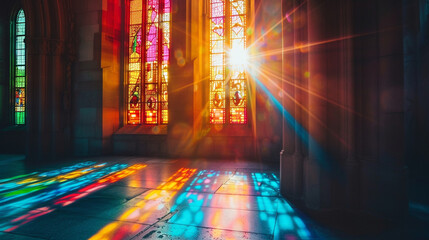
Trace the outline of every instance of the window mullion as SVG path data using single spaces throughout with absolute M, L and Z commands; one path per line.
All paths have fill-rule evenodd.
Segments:
M 147 30 L 147 2 L 146 0 L 142 0 L 142 23 L 141 27 L 142 31 L 141 44 L 141 55 L 142 53 L 141 62 L 141 73 L 140 92 L 141 90 L 140 107 L 141 111 L 140 112 L 141 124 L 145 124 L 146 122 L 145 114 L 146 110 L 146 100 L 145 102 L 146 96 L 145 88 L 146 84 L 146 52 Z
M 157 61 L 158 65 L 157 86 L 157 124 L 160 125 L 162 121 L 162 109 L 161 105 L 162 79 L 162 53 L 163 39 L 162 41 L 163 35 L 163 31 L 162 27 L 163 21 L 163 16 L 164 2 L 165 1 L 161 0 L 159 2 L 158 9 L 159 7 L 158 16 L 158 21 L 157 25 L 158 31 L 158 43 L 157 41 L 158 46 Z
M 231 73 L 231 67 L 229 63 L 230 54 L 231 46 L 231 36 L 230 32 L 231 24 L 231 13 L 230 0 L 225 0 L 225 10 L 226 8 L 225 15 L 225 49 L 226 55 L 225 70 L 226 74 L 225 85 L 225 109 L 226 115 L 224 124 L 229 125 L 230 113 L 230 95 Z

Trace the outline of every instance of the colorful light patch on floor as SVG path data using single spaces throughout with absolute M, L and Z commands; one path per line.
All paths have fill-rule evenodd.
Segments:
M 63 182 L 80 177 L 84 175 L 94 171 L 101 167 L 105 166 L 107 164 L 103 163 L 104 164 L 98 164 L 91 167 L 81 169 L 55 177 L 44 180 L 38 181 L 27 185 L 22 188 L 4 193 L 0 195 L 0 203 L 6 202 L 38 191 L 48 188 L 50 185 Z
M 47 214 L 59 208 L 70 204 L 92 193 L 135 173 L 140 170 L 146 167 L 146 165 L 140 164 L 129 166 L 126 163 L 109 165 L 105 163 L 96 165 L 57 176 L 53 178 L 38 182 L 36 187 L 43 187 L 42 189 L 34 188 L 34 186 L 30 186 L 28 192 L 24 189 L 11 192 L 7 194 L 13 193 L 13 198 L 3 196 L 0 200 L 6 204 L 0 206 L 0 210 L 3 214 L 2 218 L 12 217 L 13 219 L 8 222 L 0 223 L 0 231 L 10 232 L 27 223 L 39 217 Z M 72 168 L 68 167 L 66 171 L 61 170 L 54 173 L 57 174 L 64 173 L 77 166 L 81 167 L 87 164 L 78 164 Z M 61 196 L 80 188 L 82 188 L 76 192 L 70 194 L 63 197 Z M 28 211 L 21 216 L 16 217 L 16 215 Z M 44 203 L 45 207 L 36 207 Z M 46 174 L 43 176 L 54 176 L 51 174 Z M 28 210 L 35 206 L 37 209 Z M 23 197 L 29 193 L 30 197 Z
M 294 211 L 287 201 L 276 197 L 265 197 L 268 196 L 278 196 L 272 192 L 279 191 L 279 181 L 276 175 L 271 173 L 252 172 L 250 173 L 236 172 L 223 186 L 236 186 L 237 188 L 227 188 L 229 191 L 224 194 L 219 194 L 220 190 L 210 194 L 199 192 L 184 192 L 179 194 L 171 211 L 179 210 L 167 223 L 178 224 L 181 226 L 188 226 L 180 228 L 174 227 L 175 231 L 167 233 L 169 237 L 178 238 L 191 238 L 200 234 L 198 232 L 205 228 L 222 229 L 227 232 L 218 232 L 219 236 L 235 239 L 241 238 L 228 231 L 253 232 L 269 235 L 274 234 L 276 239 L 307 239 L 313 237 L 304 222 Z M 202 170 L 186 189 L 188 190 L 194 189 L 194 185 L 198 186 L 201 182 L 201 176 L 206 171 Z M 216 231 L 211 233 L 211 237 L 216 237 Z M 173 228 L 170 225 L 165 228 Z M 281 221 L 277 221 L 280 217 Z M 193 228 L 192 226 L 201 228 Z
M 287 202 L 278 197 L 279 180 L 275 174 L 263 172 L 241 172 L 206 170 L 199 170 L 193 179 L 189 180 L 195 170 L 190 171 L 182 168 L 166 181 L 154 189 L 141 195 L 142 199 L 135 203 L 113 222 L 106 226 L 90 239 L 121 239 L 125 237 L 144 238 L 190 239 L 207 234 L 208 229 L 214 229 L 209 233 L 211 237 L 239 239 L 247 232 L 257 233 L 264 237 L 275 234 L 286 239 L 306 239 L 312 236 L 304 223 Z M 221 186 L 237 184 L 248 191 L 232 192 L 221 194 L 217 193 Z M 278 217 L 284 220 L 291 220 L 291 222 L 276 222 Z M 165 229 L 164 233 L 155 229 Z M 146 228 L 143 224 L 150 224 Z M 237 235 L 237 231 L 243 233 Z
M 82 168 L 90 166 L 95 164 L 95 162 L 87 161 L 88 162 L 79 163 L 71 166 L 67 166 L 60 169 L 54 170 L 49 171 L 41 173 L 40 174 L 36 172 L 34 173 L 21 175 L 17 176 L 7 179 L 4 179 L 0 182 L 5 182 L 1 184 L 0 185 L 0 192 L 7 191 L 16 188 L 20 188 L 25 185 L 42 181 L 49 177 L 53 177 L 68 173 L 76 170 Z
M 130 208 L 119 217 L 118 220 L 123 222 L 113 222 L 106 226 L 89 239 L 95 240 L 98 239 L 122 239 L 124 235 L 131 236 L 138 233 L 141 229 L 141 224 L 128 224 L 125 222 L 137 222 L 139 223 L 144 222 L 155 212 L 166 207 L 165 204 L 170 201 L 196 171 L 197 169 L 181 168 L 169 178 L 166 182 L 159 185 L 157 189 L 152 190 L 147 193 L 141 201 L 137 202 L 134 206 Z
M 90 218 L 104 223 L 87 233 L 84 238 L 99 239 L 122 239 L 126 238 L 145 239 L 201 239 L 240 239 L 244 238 L 259 239 L 309 239 L 316 235 L 307 227 L 308 221 L 279 195 L 279 180 L 276 174 L 270 171 L 238 170 L 217 170 L 190 168 L 155 163 L 141 173 L 135 174 L 139 171 L 146 168 L 146 164 L 129 165 L 124 163 L 116 164 L 93 164 L 88 166 L 76 165 L 82 167 L 71 171 L 62 169 L 44 175 L 49 177 L 40 177 L 38 172 L 31 175 L 21 175 L 2 183 L 21 182 L 32 177 L 39 176 L 36 181 L 31 180 L 23 186 L 31 190 L 25 195 L 16 194 L 17 198 L 6 201 L 0 207 L 0 232 L 23 233 L 36 226 L 50 224 L 50 213 L 55 212 L 52 216 L 56 219 L 64 214 L 71 214 L 83 219 Z M 99 203 L 109 208 L 99 207 L 88 212 L 87 208 Z M 5 199 L 4 194 L 20 190 L 14 189 L 3 193 L 1 200 Z M 132 197 L 122 197 L 121 189 L 126 190 L 124 194 Z M 46 187 L 36 191 L 31 187 Z M 194 163 L 184 162 L 186 166 Z M 146 183 L 151 180 L 150 188 Z M 104 198 L 117 199 L 113 201 Z M 118 199 L 121 203 L 115 205 Z M 161 165 L 163 170 L 158 170 Z
M 273 222 L 259 221 L 257 212 L 254 211 L 259 209 L 252 203 L 253 207 L 247 205 L 248 209 L 238 207 L 238 205 L 242 205 L 246 206 L 250 200 L 250 196 L 232 195 L 235 193 L 225 194 L 206 194 L 195 192 L 184 192 L 177 198 L 172 210 L 179 210 L 168 222 L 170 223 L 195 226 L 207 228 L 218 228 L 226 230 L 242 231 L 249 232 L 255 231 L 264 234 L 269 234 L 274 230 L 275 218 Z M 204 181 L 210 178 L 202 179 L 201 177 L 207 171 L 202 169 L 187 189 L 192 190 L 202 182 L 214 184 L 218 181 L 216 178 L 211 181 Z M 238 173 L 228 173 L 224 175 L 230 175 L 229 179 L 234 178 L 246 178 Z M 207 177 L 220 176 L 215 172 L 207 175 Z M 269 212 L 276 217 L 275 207 Z M 244 185 L 249 191 L 252 185 L 248 186 Z M 185 236 L 190 233 L 183 232 L 178 235 L 184 234 Z M 268 213 L 268 208 L 263 210 Z
M 221 172 L 222 171 L 205 170 L 201 170 L 193 180 L 190 185 L 190 186 L 186 188 L 186 191 L 197 192 L 210 192 L 214 193 L 227 179 L 225 178 L 232 174 L 232 172 L 225 171 Z
M 25 174 L 12 177 L 11 178 L 1 179 L 0 182 L 1 183 L 9 182 L 14 180 L 30 176 L 35 174 L 38 172 L 34 172 L 34 173 Z

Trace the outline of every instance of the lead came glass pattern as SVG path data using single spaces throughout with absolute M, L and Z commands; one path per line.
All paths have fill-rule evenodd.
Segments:
M 17 15 L 15 25 L 15 59 L 14 66 L 15 70 L 14 77 L 14 90 L 15 94 L 14 101 L 14 123 L 17 125 L 24 125 L 26 122 L 26 56 L 25 37 L 26 27 L 24 10 L 20 9 Z
M 162 36 L 162 58 L 161 81 L 161 98 L 160 102 L 161 114 L 161 124 L 168 124 L 168 92 L 167 90 L 169 77 L 168 73 L 168 69 L 170 57 L 170 44 L 171 24 L 170 26 L 171 18 L 171 0 L 165 0 L 162 10 L 163 15 L 161 24 Z
M 145 75 L 145 83 L 144 87 L 145 95 L 145 112 L 144 114 L 145 124 L 158 124 L 159 95 L 159 88 L 158 84 L 159 72 L 159 63 L 158 59 L 159 49 L 159 4 L 158 0 L 147 0 L 146 33 L 146 52 Z
M 210 124 L 225 124 L 225 92 L 225 32 L 225 0 L 211 0 L 210 9 L 210 105 Z
M 130 11 L 129 34 L 129 47 L 128 70 L 128 124 L 141 124 L 141 90 L 142 74 L 141 70 L 142 60 L 142 39 L 143 35 L 142 30 L 142 0 L 131 0 L 130 3 Z
M 140 124 L 155 125 L 168 123 L 168 72 L 170 49 L 171 0 L 144 0 L 144 6 L 142 0 L 130 0 L 130 28 L 129 75 L 128 80 L 129 86 L 128 101 L 129 99 L 128 116 L 128 124 Z
M 246 39 L 247 11 L 246 0 L 210 0 L 210 124 L 225 124 L 227 112 L 229 118 L 228 123 L 233 124 L 247 124 L 247 80 L 245 68 L 246 44 Z M 228 57 L 230 60 L 227 65 L 226 60 L 226 48 L 230 48 Z M 229 20 L 226 25 L 225 19 Z M 228 77 L 225 76 L 228 71 Z
M 230 44 L 231 54 L 236 54 L 234 61 L 231 61 L 230 66 L 230 84 L 229 88 L 230 114 L 230 124 L 243 124 L 247 123 L 247 91 L 245 65 L 246 45 L 246 37 L 245 33 L 246 25 L 246 0 L 230 0 Z

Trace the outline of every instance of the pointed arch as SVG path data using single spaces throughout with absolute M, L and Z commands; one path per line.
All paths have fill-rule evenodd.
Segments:
M 12 61 L 11 62 L 12 66 L 11 71 L 11 86 L 13 109 L 13 124 L 18 125 L 26 125 L 27 101 L 27 61 L 25 40 L 26 36 L 26 20 L 24 11 L 21 7 L 17 13 L 13 23 L 11 38 L 12 53 L 11 56 Z

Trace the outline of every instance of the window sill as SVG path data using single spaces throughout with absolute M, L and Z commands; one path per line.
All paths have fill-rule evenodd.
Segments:
M 251 137 L 252 135 L 252 130 L 250 126 L 248 125 L 209 125 L 208 128 L 207 136 L 214 137 L 220 136 L 239 137 Z
M 140 125 L 136 126 L 128 125 L 121 128 L 116 132 L 113 134 L 122 135 L 167 135 L 167 125 L 159 125 L 154 126 L 146 125 Z
M 27 130 L 27 126 L 25 125 L 8 125 L 10 126 L 3 127 L 0 131 L 4 132 L 21 131 L 25 131 Z

